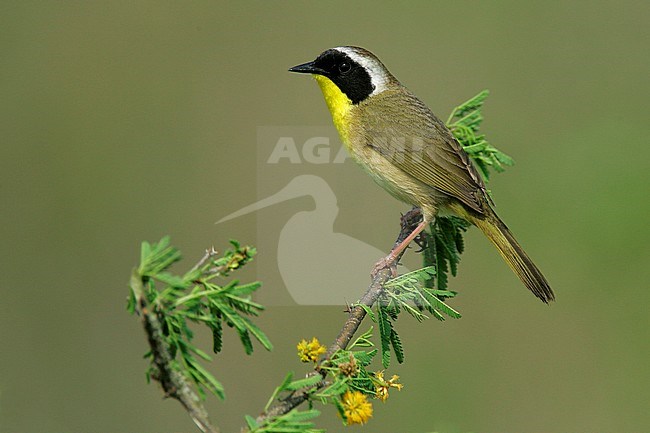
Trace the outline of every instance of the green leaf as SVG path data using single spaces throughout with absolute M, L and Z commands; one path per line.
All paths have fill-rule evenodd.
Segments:
M 345 410 L 340 401 L 341 400 L 335 399 L 333 402 L 341 419 L 343 423 L 343 425 L 346 425 L 346 421 L 347 421 L 345 414 Z
M 287 389 L 288 384 L 292 382 L 294 372 L 289 372 L 285 377 L 283 380 L 283 382 L 279 385 L 278 389 L 281 391 L 283 391 Z
M 402 344 L 400 339 L 395 329 L 391 329 L 391 333 L 390 338 L 393 349 L 398 363 L 403 363 L 404 359 L 404 354 Z
M 406 273 L 390 280 L 385 283 L 384 287 L 388 288 L 397 287 L 406 283 L 410 283 L 412 284 L 425 281 L 427 280 L 436 274 L 436 268 L 433 266 L 426 266 L 420 269 Z
M 266 350 L 270 351 L 274 348 L 271 342 L 264 332 L 259 328 L 249 319 L 243 316 L 242 319 L 246 325 L 251 334 L 259 341 Z
M 302 411 L 296 409 L 292 409 L 291 411 L 275 419 L 275 421 L 282 420 L 282 424 L 287 424 L 280 430 L 277 429 L 278 427 L 272 430 L 267 430 L 275 432 L 294 431 L 292 430 L 283 430 L 288 428 L 290 429 L 292 425 L 295 426 L 305 427 L 312 426 L 312 423 L 305 423 L 305 422 L 317 417 L 320 415 L 320 411 L 313 409 Z M 304 431 L 304 429 L 300 429 L 299 431 Z
M 221 320 L 216 320 L 210 327 L 212 332 L 213 340 L 213 352 L 218 353 L 222 350 L 223 342 L 223 332 Z
M 438 297 L 442 297 L 449 298 L 455 297 L 457 294 L 457 292 L 446 290 L 430 290 L 431 293 Z
M 382 355 L 382 364 L 384 368 L 388 368 L 390 364 L 390 351 L 392 327 L 387 313 L 384 306 L 380 304 L 377 309 L 377 316 L 380 334 L 381 345 Z
M 136 309 L 136 302 L 135 293 L 131 289 L 127 298 L 127 304 L 126 308 L 127 310 L 130 314 L 134 314 Z
M 427 317 L 418 310 L 409 305 L 408 300 L 403 300 L 405 301 L 400 301 L 401 303 L 401 307 L 408 313 L 413 317 L 420 322 L 427 318 Z
M 250 433 L 324 433 L 323 429 L 314 429 L 311 420 L 319 416 L 320 412 L 314 409 L 310 409 L 303 411 L 296 409 L 292 409 L 291 411 L 266 421 L 264 425 L 259 425 L 250 431 Z M 247 423 L 250 426 L 249 420 Z
M 141 257 L 142 259 L 138 271 L 143 276 L 153 276 L 165 270 L 175 262 L 181 259 L 180 252 L 176 249 L 169 246 L 170 238 L 167 236 L 162 238 L 159 242 L 152 245 L 145 243 L 144 242 L 141 248 Z
M 347 378 L 342 380 L 335 380 L 332 384 L 321 391 L 315 397 L 321 398 L 325 403 L 329 399 L 337 397 L 346 392 L 349 388 L 349 381 Z
M 514 160 L 491 145 L 484 135 L 477 135 L 483 120 L 482 107 L 489 93 L 487 90 L 484 90 L 453 110 L 447 121 L 447 125 L 451 130 L 455 137 L 464 149 L 473 160 L 486 182 L 489 178 L 491 169 L 497 172 L 504 172 L 504 166 L 510 166 L 514 164 Z
M 143 241 L 141 244 L 140 259 L 140 263 L 143 264 L 146 262 L 148 257 L 151 253 L 151 246 L 147 241 Z
M 232 294 L 240 297 L 246 296 L 251 294 L 260 288 L 262 283 L 258 281 L 253 282 L 241 285 L 237 285 L 232 292 L 234 293 Z M 258 305 L 263 308 L 259 303 Z
M 504 153 L 500 151 L 496 150 L 494 154 L 494 155 L 499 162 L 505 165 L 512 166 L 514 165 L 514 159 Z
M 457 311 L 435 296 L 429 291 L 425 290 L 423 293 L 433 309 L 440 311 L 452 318 L 460 318 L 461 314 Z M 435 316 L 440 320 L 444 320 L 444 316 Z M 431 312 L 435 314 L 434 310 Z
M 480 92 L 476 95 L 456 108 L 453 113 L 454 117 L 464 117 L 468 113 L 480 109 L 485 101 L 489 95 L 489 90 L 485 89 Z
M 249 430 L 254 430 L 259 427 L 259 426 L 256 421 L 256 419 L 248 415 L 245 415 L 245 420 Z
M 250 337 L 250 336 L 247 330 L 242 331 L 238 329 L 240 340 L 244 348 L 245 352 L 248 356 L 252 354 L 254 349 Z
M 319 374 L 314 374 L 314 375 L 288 383 L 284 388 L 284 389 L 292 391 L 298 390 L 307 387 L 313 386 L 317 384 L 323 380 L 322 376 Z
M 201 350 L 196 347 L 192 346 L 192 351 L 198 355 L 201 358 L 207 361 L 211 361 L 211 357 L 207 354 Z
M 373 328 L 372 325 L 369 330 L 360 335 L 349 347 L 350 351 L 351 350 L 358 347 L 373 347 L 374 345 L 371 340 L 372 336 Z M 365 307 L 369 309 L 366 305 Z M 372 316 L 374 317 L 374 312 Z M 372 321 L 376 321 L 375 319 Z
M 429 311 L 430 311 L 436 319 L 440 321 L 444 321 L 445 319 L 445 317 L 439 312 L 432 307 L 428 308 L 428 310 Z
M 155 275 L 154 278 L 159 281 L 172 287 L 176 289 L 185 289 L 189 287 L 190 283 L 184 280 L 184 278 L 165 272 L 160 272 Z
M 296 422 L 300 422 L 310 420 L 319 416 L 321 412 L 315 409 L 300 411 L 295 409 L 290 412 L 292 417 L 290 417 L 291 421 Z
M 426 287 L 432 287 L 435 285 L 438 289 L 446 289 L 448 285 L 448 274 L 456 275 L 461 253 L 464 249 L 463 234 L 469 226 L 469 223 L 461 218 L 450 216 L 438 216 L 429 227 L 426 233 L 427 244 L 423 258 L 425 267 L 432 265 L 437 269 L 436 278 L 428 281 Z
M 286 390 L 288 385 L 292 380 L 293 376 L 293 372 L 289 372 L 284 378 L 282 383 L 277 387 L 276 388 L 265 406 L 264 411 L 267 411 L 269 407 L 270 407 L 272 403 L 278 396 L 281 392 Z
M 199 386 L 205 386 L 208 390 L 221 399 L 225 399 L 225 394 L 223 386 L 213 375 L 206 370 L 192 357 L 184 358 L 189 367 L 192 367 L 187 371 L 194 376 L 195 380 Z
M 379 351 L 376 349 L 374 349 L 368 352 L 363 351 L 353 352 L 353 356 L 354 356 L 358 363 L 365 367 L 371 364 L 373 359 Z
M 219 313 L 223 316 L 227 323 L 233 326 L 241 333 L 247 331 L 247 327 L 242 317 L 237 314 L 237 313 L 231 306 L 224 302 L 219 298 L 211 298 L 210 302 L 213 308 L 219 311 Z

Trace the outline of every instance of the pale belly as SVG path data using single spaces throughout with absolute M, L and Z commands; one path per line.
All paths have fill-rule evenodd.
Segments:
M 427 219 L 432 219 L 442 207 L 445 207 L 449 200 L 447 196 L 426 185 L 399 169 L 383 156 L 369 146 L 354 146 L 348 148 L 353 158 L 371 177 L 381 187 L 398 200 L 420 208 Z

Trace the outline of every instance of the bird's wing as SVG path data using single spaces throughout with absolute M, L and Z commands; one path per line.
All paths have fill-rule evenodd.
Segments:
M 416 97 L 404 89 L 404 91 L 386 91 L 374 97 L 383 99 L 374 101 L 373 107 L 377 107 L 377 103 L 381 104 L 381 112 L 377 113 L 377 108 L 362 110 L 362 122 L 365 142 L 397 167 L 421 182 L 458 200 L 479 213 L 484 213 L 488 200 L 484 182 L 468 156 L 443 122 L 434 115 L 429 108 Z

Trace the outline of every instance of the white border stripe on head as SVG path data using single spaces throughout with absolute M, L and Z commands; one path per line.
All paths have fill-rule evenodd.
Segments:
M 334 49 L 346 55 L 363 67 L 369 73 L 374 89 L 370 96 L 378 94 L 386 90 L 387 88 L 388 78 L 386 68 L 376 59 L 371 57 L 363 56 L 358 53 L 352 47 L 336 47 Z

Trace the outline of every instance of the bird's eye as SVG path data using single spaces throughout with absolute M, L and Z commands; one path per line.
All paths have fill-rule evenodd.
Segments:
M 338 65 L 339 72 L 344 74 L 350 71 L 351 70 L 351 66 L 350 63 L 346 62 L 343 62 Z

